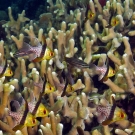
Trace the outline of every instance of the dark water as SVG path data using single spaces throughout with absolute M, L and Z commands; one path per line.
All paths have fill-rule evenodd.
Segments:
M 14 17 L 17 18 L 18 14 L 19 13 L 20 13 L 24 10 L 25 10 L 26 16 L 31 19 L 33 19 L 38 18 L 40 14 L 46 12 L 47 10 L 47 0 L 0 0 L 0 20 L 8 20 L 8 16 L 7 18 L 6 15 L 3 16 L 1 12 L 1 11 L 5 11 L 8 15 L 8 7 L 11 7 L 12 8 L 12 12 Z M 5 18 L 3 17 L 5 16 Z

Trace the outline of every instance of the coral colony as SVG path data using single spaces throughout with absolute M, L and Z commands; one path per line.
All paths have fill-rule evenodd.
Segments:
M 40 15 L 38 20 L 31 20 L 25 16 L 25 11 L 19 14 L 16 20 L 12 14 L 12 7 L 8 8 L 9 21 L 0 21 L 1 28 L 0 55 L 0 135 L 131 135 L 135 134 L 135 54 L 135 1 L 133 0 L 83 0 L 66 0 L 68 1 L 57 0 L 54 4 L 52 0 L 47 0 L 48 3 L 47 12 Z

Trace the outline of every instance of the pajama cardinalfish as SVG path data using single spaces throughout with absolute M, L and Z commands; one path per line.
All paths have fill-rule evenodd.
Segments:
M 113 69 L 110 65 L 109 67 L 108 61 L 108 57 L 106 63 L 103 64 L 103 66 L 96 66 L 96 65 L 92 63 L 88 64 L 84 62 L 84 61 L 73 57 L 69 58 L 65 57 L 65 61 L 71 65 L 73 66 L 81 69 L 88 68 L 92 69 L 92 71 L 95 75 L 98 74 L 98 79 L 99 81 L 107 79 L 109 77 L 111 77 L 115 75 L 115 70 L 113 70 Z
M 85 18 L 82 24 L 83 26 L 81 27 L 84 27 L 84 23 L 85 24 L 87 20 L 93 21 L 95 19 L 96 15 L 96 14 L 92 12 L 88 4 L 86 10 L 85 14 Z
M 7 61 L 6 59 L 4 64 L 3 62 L 2 64 L 2 60 L 0 60 L 0 77 L 7 76 L 9 77 L 13 75 L 13 73 L 10 67 L 8 66 Z
M 26 126 L 27 127 L 32 127 L 38 125 L 39 123 L 35 117 L 28 111 L 28 105 L 26 101 L 24 101 L 25 103 L 25 109 L 23 112 L 20 108 L 21 108 L 19 102 L 15 100 L 14 101 L 15 107 L 18 107 L 16 108 L 17 110 L 19 106 L 19 109 L 17 112 L 14 112 L 9 110 L 8 112 L 11 117 L 15 120 L 15 126 L 13 127 L 13 131 L 21 130 L 22 129 Z
M 115 75 L 115 71 L 112 67 L 105 64 L 102 66 L 96 66 L 96 65 L 91 63 L 90 66 L 91 70 L 92 68 L 96 75 L 97 73 L 98 75 L 98 80 L 101 81 L 103 80 L 104 81 L 108 79 L 110 77 L 114 76 Z
M 41 102 L 42 94 L 41 92 L 37 102 L 36 103 L 35 98 L 33 92 L 29 93 L 31 94 L 31 97 L 32 101 L 30 102 L 28 102 L 29 113 L 30 112 L 36 117 L 44 117 L 49 115 L 49 112 L 45 106 L 45 104 L 44 106 Z
M 108 103 L 107 106 L 98 105 L 97 108 L 97 119 L 99 123 L 102 123 L 102 125 L 108 125 L 118 121 L 127 119 L 127 115 L 124 111 L 124 110 L 116 106 L 115 102 L 113 97 L 112 96 L 113 101 L 113 105 L 112 105 Z
M 93 20 L 95 18 L 95 14 L 90 10 L 88 10 L 87 13 L 87 17 L 88 19 Z
M 119 22 L 118 18 L 113 16 L 111 19 L 111 26 L 116 26 L 120 23 Z
M 37 38 L 33 37 L 34 38 L 28 37 L 24 37 L 24 40 L 22 48 L 21 48 L 13 55 L 16 57 L 28 56 L 29 57 L 29 61 L 38 62 L 39 62 L 45 59 L 48 60 L 50 60 L 53 56 L 54 58 L 54 53 L 49 47 L 48 48 L 46 44 L 42 45 L 41 44 L 38 40 Z
M 41 93 L 45 94 L 49 94 L 55 91 L 55 87 L 45 80 L 43 81 L 41 77 L 40 78 L 38 83 L 35 83 L 34 81 L 34 86 L 38 87 L 39 88 Z

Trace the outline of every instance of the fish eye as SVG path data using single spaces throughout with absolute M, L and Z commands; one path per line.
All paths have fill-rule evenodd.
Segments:
M 44 110 L 43 113 L 46 114 L 46 110 Z
M 33 121 L 34 125 L 36 121 L 35 120 L 34 118 Z
M 53 52 L 52 53 L 51 51 L 50 56 L 53 56 Z
M 74 90 L 72 86 L 71 87 L 71 91 L 73 91 Z
M 120 117 L 123 118 L 124 118 L 124 115 L 121 111 Z

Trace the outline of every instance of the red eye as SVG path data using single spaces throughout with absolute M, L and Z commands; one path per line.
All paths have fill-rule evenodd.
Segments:
M 51 86 L 49 89 L 51 90 Z
M 44 110 L 44 114 L 46 114 L 46 110 Z
M 124 118 L 124 114 L 122 112 L 120 115 L 121 118 Z
M 53 52 L 52 53 L 51 51 L 50 56 L 53 56 Z
M 34 118 L 33 121 L 34 125 L 36 121 L 35 120 Z

